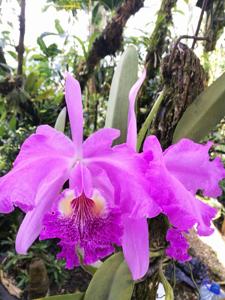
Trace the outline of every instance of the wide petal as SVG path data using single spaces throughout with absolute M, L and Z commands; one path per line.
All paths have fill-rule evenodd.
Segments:
M 51 173 L 48 177 L 46 181 L 41 185 L 37 193 L 36 197 L 36 201 L 38 204 L 33 210 L 28 212 L 25 217 L 21 225 L 17 234 L 16 241 L 16 251 L 20 254 L 26 254 L 28 249 L 40 234 L 42 226 L 42 222 L 45 214 L 48 213 L 53 203 L 56 199 L 64 183 L 68 176 L 65 169 L 65 172 L 60 173 L 56 171 Z
M 135 108 L 135 103 L 136 97 L 140 88 L 144 81 L 146 76 L 146 69 L 144 69 L 142 75 L 132 87 L 129 94 L 129 103 L 128 120 L 127 139 L 127 145 L 128 145 L 135 150 L 136 149 L 137 139 L 137 126 Z
M 218 184 L 219 181 L 225 178 L 225 170 L 222 163 L 219 158 L 213 159 L 215 160 L 210 160 L 209 154 L 209 150 L 212 145 L 213 144 L 209 142 L 204 145 L 199 144 L 187 139 L 183 139 L 176 144 L 169 147 L 164 153 L 164 160 L 166 167 L 170 173 L 174 175 L 186 188 L 194 194 L 196 193 L 198 189 L 203 190 L 204 194 L 211 197 L 216 197 L 221 194 L 221 190 Z
M 79 82 L 76 80 L 68 73 L 66 77 L 65 91 L 65 95 L 68 111 L 70 121 L 72 137 L 78 153 L 80 155 L 82 155 L 83 129 L 83 117 L 82 102 L 82 98 L 80 86 Z
M 96 156 L 87 159 L 88 168 L 92 170 L 99 168 L 103 169 L 115 189 L 115 204 L 120 206 L 123 211 L 131 214 L 135 218 L 146 216 L 153 217 L 160 213 L 161 210 L 158 204 L 152 200 L 147 190 L 149 185 L 144 176 L 144 172 L 146 168 L 146 162 L 142 159 L 140 155 L 124 144 L 124 145 L 117 146 L 110 150 L 100 153 Z
M 174 226 L 183 231 L 190 229 L 197 223 L 199 235 L 207 235 L 211 233 L 210 223 L 216 212 L 216 210 L 199 200 L 188 190 L 186 188 L 166 167 L 163 158 L 164 158 L 158 141 L 155 137 L 151 137 L 145 145 L 143 157 L 146 157 L 146 161 L 148 161 L 148 168 L 146 172 L 146 178 L 148 179 L 150 188 L 150 195 L 158 204 L 163 209 L 163 213 L 167 215 L 170 221 Z M 150 151 L 153 159 L 147 160 Z
M 107 128 L 103 128 L 92 134 L 84 141 L 83 146 L 83 157 L 86 158 L 98 155 L 103 151 L 110 149 L 114 140 L 119 137 L 120 133 L 121 132 L 117 129 Z
M 0 179 L 0 212 L 6 213 L 12 211 L 14 205 L 19 207 L 26 212 L 32 209 L 36 204 L 36 194 L 40 186 L 46 179 L 53 169 L 60 173 L 66 169 L 70 169 L 75 153 L 75 149 L 73 143 L 61 133 L 48 126 L 41 126 L 37 129 L 37 133 L 32 135 L 26 139 L 21 148 L 20 152 L 15 161 L 13 169 L 7 174 Z
M 145 275 L 148 270 L 149 264 L 149 244 L 148 227 L 147 220 L 143 218 L 144 219 L 133 219 L 126 216 L 123 221 L 124 229 L 122 241 L 122 246 L 125 259 L 131 271 L 133 279 L 135 280 L 139 279 Z

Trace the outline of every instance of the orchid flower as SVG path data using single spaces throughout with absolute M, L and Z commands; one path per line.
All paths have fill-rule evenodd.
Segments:
M 28 249 L 40 234 L 40 239 L 59 238 L 61 251 L 57 256 L 66 260 L 66 266 L 70 268 L 79 265 L 78 252 L 83 254 L 83 264 L 90 264 L 114 252 L 113 244 L 123 247 L 124 255 L 132 273 L 133 279 L 137 279 L 143 276 L 148 268 L 148 239 L 142 240 L 142 236 L 147 235 L 148 230 L 145 215 L 152 217 L 160 212 L 158 205 L 154 203 L 144 187 L 147 181 L 142 176 L 145 165 L 145 161 L 134 151 L 126 145 L 111 147 L 113 140 L 119 136 L 119 130 L 107 128 L 97 131 L 83 142 L 83 122 L 82 103 L 80 85 L 69 73 L 66 79 L 65 95 L 71 127 L 72 141 L 62 133 L 47 125 L 39 126 L 34 134 L 27 138 L 23 144 L 11 171 L 0 179 L 0 213 L 10 213 L 17 206 L 27 213 L 19 229 L 16 240 L 16 251 L 21 254 L 26 254 Z M 65 182 L 69 188 L 63 189 Z
M 155 136 L 149 136 L 144 143 L 142 156 L 146 162 L 146 169 L 145 176 L 149 183 L 149 190 L 151 197 L 162 209 L 162 213 L 166 215 L 173 227 L 167 232 L 167 239 L 170 243 L 170 247 L 167 250 L 167 254 L 172 257 L 181 261 L 187 260 L 190 258 L 187 253 L 188 245 L 185 239 L 185 235 L 193 226 L 197 225 L 197 231 L 199 235 L 209 235 L 213 232 L 210 227 L 211 219 L 215 216 L 216 210 L 196 198 L 196 194 L 198 190 L 202 190 L 205 196 L 216 197 L 222 193 L 219 187 L 218 182 L 225 177 L 225 171 L 219 157 L 211 161 L 208 152 L 213 143 L 209 142 L 203 146 L 188 139 L 181 139 L 178 143 L 171 146 L 163 152 L 159 142 Z M 134 150 L 136 147 L 137 135 L 135 109 L 135 98 L 140 87 L 145 78 L 145 70 L 142 75 L 132 88 L 130 94 L 130 104 L 128 118 L 128 125 L 127 142 Z

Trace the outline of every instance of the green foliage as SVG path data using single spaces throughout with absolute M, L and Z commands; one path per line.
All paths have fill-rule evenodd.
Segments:
M 132 279 L 131 274 L 127 265 L 121 252 L 120 252 L 113 255 L 104 262 L 94 275 L 85 294 L 84 300 L 130 300 L 132 295 L 134 286 L 134 282 Z
M 69 294 L 63 295 L 53 296 L 37 299 L 35 300 L 83 300 L 84 294 L 82 293 L 76 293 L 74 294 Z
M 224 116 L 225 108 L 225 72 L 210 86 L 202 92 L 188 108 L 183 115 L 176 128 L 173 141 L 175 142 L 184 137 L 190 138 L 196 141 L 199 141 L 209 134 L 211 130 L 215 127 Z
M 17 286 L 23 289 L 26 288 L 27 284 L 29 281 L 28 268 L 32 260 L 37 257 L 42 258 L 46 266 L 49 278 L 51 283 L 60 287 L 67 278 L 68 274 L 65 268 L 65 263 L 61 260 L 56 260 L 55 255 L 58 250 L 52 241 L 41 241 L 33 245 L 29 251 L 28 255 L 20 255 L 16 253 L 14 249 L 15 237 L 15 233 L 11 236 L 4 240 L 4 243 L 1 243 L 4 248 L 9 248 L 10 250 L 2 252 L 0 250 L 0 256 L 5 257 L 2 263 L 3 272 L 4 271 L 8 274 L 13 276 L 16 280 Z M 16 231 L 16 227 L 14 225 L 14 231 Z
M 111 86 L 109 98 L 108 107 L 106 118 L 106 127 L 111 127 L 119 129 L 121 134 L 119 140 L 118 138 L 117 143 L 125 142 L 126 138 L 128 109 L 129 103 L 128 98 L 130 89 L 137 79 L 138 63 L 138 58 L 136 48 L 130 45 L 123 54 L 117 67 L 114 74 Z

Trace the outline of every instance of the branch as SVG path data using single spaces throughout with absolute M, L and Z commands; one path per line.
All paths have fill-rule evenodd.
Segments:
M 138 128 L 143 123 L 149 111 L 146 111 L 146 115 L 140 114 L 140 107 L 149 107 L 151 103 L 150 95 L 148 91 L 149 87 L 149 80 L 155 78 L 159 70 L 161 59 L 163 54 L 165 50 L 166 38 L 168 35 L 169 27 L 172 22 L 172 9 L 175 7 L 177 0 L 162 0 L 160 10 L 158 11 L 157 18 L 154 29 L 151 35 L 149 45 L 147 51 L 146 60 L 145 62 L 147 70 L 147 74 L 145 82 L 143 86 L 139 95 L 139 100 L 137 101 L 138 105 Z
M 78 69 L 79 78 L 78 79 L 81 85 L 81 87 L 83 90 L 86 83 L 94 71 L 95 67 L 97 66 L 101 59 L 108 55 L 115 55 L 116 51 L 120 49 L 122 42 L 122 36 L 124 27 L 130 16 L 135 14 L 144 4 L 144 0 L 125 0 L 123 4 L 117 10 L 115 15 L 112 19 L 107 25 L 100 36 L 96 39 L 89 53 L 86 61 L 82 63 Z
M 219 39 L 223 32 L 223 30 L 225 26 L 225 4 L 224 0 L 215 0 L 210 2 L 210 6 L 209 10 L 207 10 L 206 14 L 207 14 L 204 32 L 204 35 L 208 37 L 209 41 L 206 41 L 204 45 L 204 51 L 208 52 L 214 50 L 216 45 L 217 40 Z
M 16 48 L 16 50 L 18 54 L 18 64 L 17 75 L 22 75 L 23 71 L 23 57 L 25 48 L 24 47 L 25 26 L 25 0 L 21 0 L 21 10 L 19 18 L 20 29 L 19 44 Z

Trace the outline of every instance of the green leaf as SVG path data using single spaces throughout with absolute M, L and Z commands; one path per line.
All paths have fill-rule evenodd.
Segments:
M 13 51 L 9 51 L 11 50 L 7 51 L 9 53 L 7 54 L 11 54 L 9 55 L 14 58 L 16 61 L 17 59 L 17 53 Z
M 47 49 L 45 54 L 49 57 L 54 57 L 60 53 L 61 53 L 61 50 L 59 50 L 57 45 L 58 44 L 54 43 L 50 45 L 49 46 Z
M 84 57 L 85 57 L 86 60 L 87 57 L 87 51 L 86 51 L 84 42 L 78 37 L 77 36 L 73 36 L 79 43 L 82 49 Z
M 60 35 L 63 35 L 65 32 L 61 25 L 59 20 L 57 18 L 55 21 L 55 27 L 57 31 Z
M 225 72 L 211 85 L 201 93 L 187 109 L 184 113 L 177 126 L 174 133 L 173 141 L 174 143 L 184 137 L 192 139 L 198 142 L 210 133 L 210 132 L 219 122 L 225 115 Z
M 120 252 L 113 255 L 104 262 L 94 275 L 90 283 L 85 295 L 84 300 L 130 300 L 132 295 L 134 286 L 134 282 L 132 279 L 131 274 L 125 261 L 124 260 L 123 254 Z
M 120 137 L 116 141 L 117 144 L 125 142 L 126 138 L 127 128 L 127 122 L 129 102 L 128 98 L 130 89 L 137 80 L 138 62 L 138 57 L 137 52 L 134 46 L 129 46 L 123 54 L 115 71 L 112 81 L 109 98 L 108 105 L 108 110 L 107 110 L 105 127 L 110 127 L 119 129 L 121 133 Z
M 161 103 L 164 98 L 164 96 L 163 92 L 161 92 L 155 102 L 151 110 L 144 123 L 143 123 L 141 128 L 138 134 L 137 147 L 137 151 L 139 152 L 143 143 L 148 130 L 158 110 Z
M 17 121 L 15 117 L 14 116 L 10 119 L 9 123 L 9 127 L 13 132 L 16 128 Z
M 47 47 L 42 37 L 38 37 L 37 40 L 37 42 L 41 50 L 45 53 L 47 49 Z
M 29 93 L 33 92 L 33 91 L 37 92 L 37 91 L 40 87 L 41 82 L 39 74 L 34 72 L 31 72 L 27 77 L 24 85 L 24 89 Z
M 65 294 L 63 295 L 51 296 L 43 298 L 35 299 L 38 300 L 83 300 L 84 294 L 85 293 L 77 293 L 73 294 Z
M 56 130 L 63 132 L 64 132 L 65 128 L 66 118 L 66 111 L 67 113 L 66 107 L 64 107 L 59 114 L 55 123 L 55 126 L 54 126 Z

